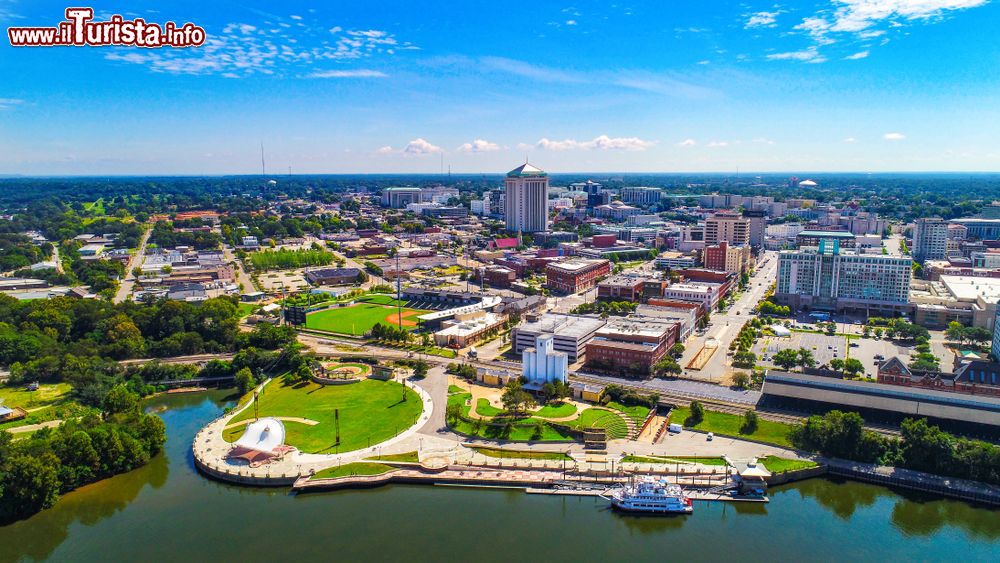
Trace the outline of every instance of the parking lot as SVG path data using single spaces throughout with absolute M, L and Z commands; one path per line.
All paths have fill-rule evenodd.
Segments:
M 758 363 L 767 366 L 773 365 L 772 358 L 777 351 L 788 348 L 794 349 L 805 348 L 813 352 L 817 367 L 828 363 L 835 358 L 855 358 L 862 361 L 867 376 L 874 378 L 879 364 L 883 360 L 898 356 L 906 360 L 912 352 L 911 348 L 899 345 L 889 340 L 880 340 L 857 338 L 849 339 L 843 335 L 830 336 L 823 334 L 794 332 L 788 337 L 762 337 L 755 345 L 753 350 L 758 356 Z M 875 359 L 878 355 L 882 359 Z

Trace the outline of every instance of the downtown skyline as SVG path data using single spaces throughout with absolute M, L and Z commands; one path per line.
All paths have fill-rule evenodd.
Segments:
M 991 39 L 1000 8 L 989 0 L 834 0 L 791 6 L 771 2 L 673 3 L 667 7 L 634 3 L 580 2 L 541 6 L 471 2 L 453 6 L 344 2 L 334 6 L 242 4 L 201 5 L 190 1 L 152 9 L 109 3 L 92 5 L 100 20 L 114 13 L 160 22 L 196 23 L 208 32 L 207 46 L 187 49 L 89 48 L 16 48 L 0 41 L 0 68 L 7 79 L 0 87 L 0 175 L 252 174 L 260 171 L 260 142 L 265 145 L 269 171 L 303 173 L 438 173 L 444 165 L 456 173 L 503 173 L 526 159 L 550 172 L 994 171 L 1000 169 L 1000 139 L 988 124 L 999 122 L 996 65 L 1000 50 Z M 0 0 L 0 20 L 5 26 L 56 25 L 66 5 Z

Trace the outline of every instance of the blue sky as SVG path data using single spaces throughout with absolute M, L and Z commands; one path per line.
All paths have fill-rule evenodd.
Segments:
M 123 48 L 12 48 L 4 37 L 0 47 L 0 174 L 225 174 L 259 172 L 259 143 L 264 142 L 270 171 L 305 173 L 439 172 L 443 163 L 456 172 L 504 172 L 527 158 L 549 171 L 685 172 L 774 171 L 1000 171 L 1000 46 L 995 40 L 1000 8 L 998 0 L 832 0 L 783 4 L 750 1 L 564 2 L 378 2 L 370 0 L 307 4 L 291 2 L 101 2 L 91 4 L 99 16 L 116 13 L 158 22 L 192 22 L 207 29 L 209 45 L 187 50 Z M 56 25 L 68 4 L 29 0 L 0 0 L 2 26 Z

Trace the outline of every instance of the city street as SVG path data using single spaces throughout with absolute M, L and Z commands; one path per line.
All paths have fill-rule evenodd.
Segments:
M 138 247 L 134 254 L 130 257 L 128 263 L 126 264 L 124 277 L 119 286 L 113 301 L 115 303 L 121 303 L 128 299 L 131 295 L 135 285 L 136 277 L 133 272 L 134 268 L 140 267 L 143 261 L 148 240 L 152 231 L 152 225 L 147 225 Z
M 752 316 L 752 310 L 762 299 L 769 286 L 775 281 L 777 268 L 777 252 L 766 252 L 761 255 L 757 269 L 751 279 L 748 287 L 734 304 L 725 312 L 712 311 L 710 325 L 704 335 L 695 334 L 685 342 L 685 352 L 680 361 L 682 367 L 686 367 L 708 340 L 713 339 L 718 342 L 718 349 L 702 370 L 685 370 L 685 377 L 719 383 L 727 383 L 731 367 L 727 354 L 729 345 L 736 336 L 742 324 Z

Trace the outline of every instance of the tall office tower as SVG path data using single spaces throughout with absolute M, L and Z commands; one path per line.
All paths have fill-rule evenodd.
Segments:
M 705 241 L 707 245 L 716 245 L 721 242 L 727 242 L 733 245 L 750 244 L 750 219 L 746 218 L 735 212 L 719 212 L 708 218 L 705 223 Z
M 505 218 L 506 230 L 510 232 L 531 233 L 547 231 L 548 215 L 547 207 L 549 184 L 547 173 L 526 162 L 521 166 L 507 173 L 505 181 Z
M 767 224 L 766 213 L 765 209 L 751 209 L 743 211 L 743 217 L 749 220 L 749 244 L 755 250 L 763 248 L 766 229 Z
M 917 218 L 913 231 L 913 245 L 911 251 L 913 259 L 922 262 L 926 260 L 938 260 L 946 258 L 948 234 L 948 222 L 940 218 Z

